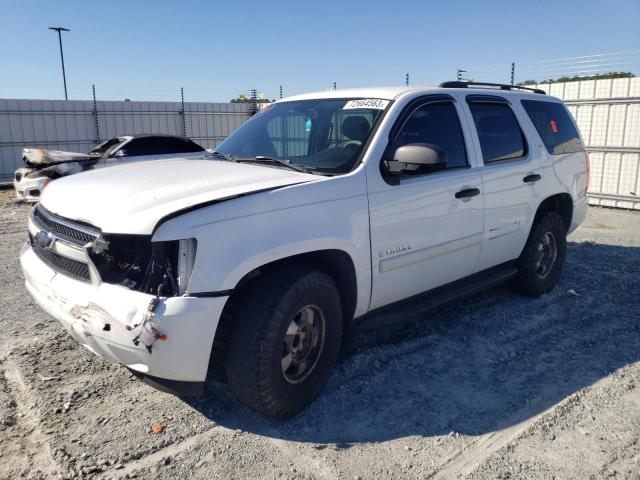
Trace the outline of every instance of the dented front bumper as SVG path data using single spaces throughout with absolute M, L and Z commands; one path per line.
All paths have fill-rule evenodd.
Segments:
M 194 384 L 201 384 L 205 380 L 214 337 L 220 316 L 228 297 L 199 298 L 187 296 L 160 298 L 152 313 L 148 308 L 155 296 L 106 283 L 88 283 L 55 271 L 38 257 L 27 242 L 21 252 L 20 258 L 27 289 L 41 307 L 60 322 L 77 341 L 96 354 L 108 360 L 122 364 L 141 376 L 150 378 L 157 387 L 175 391 L 181 382 L 189 386 L 188 390 L 192 393 Z

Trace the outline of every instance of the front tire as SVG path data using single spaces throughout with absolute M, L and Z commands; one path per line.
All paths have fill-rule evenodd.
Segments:
M 239 310 L 229 343 L 226 361 L 225 374 L 229 388 L 240 401 L 254 409 L 274 418 L 287 418 L 295 415 L 308 406 L 319 394 L 326 383 L 337 358 L 342 337 L 343 323 L 339 292 L 333 279 L 323 272 L 303 267 L 288 267 L 283 270 L 273 271 L 255 280 L 241 297 Z
M 551 291 L 555 286 L 561 273 L 566 258 L 566 230 L 564 222 L 561 216 L 554 212 L 550 212 L 543 215 L 534 225 L 521 255 L 517 261 L 518 272 L 511 282 L 511 287 L 520 292 L 536 298 Z

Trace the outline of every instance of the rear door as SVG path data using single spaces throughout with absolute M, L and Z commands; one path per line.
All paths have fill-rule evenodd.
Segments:
M 528 236 L 533 213 L 534 196 L 542 183 L 542 168 L 539 149 L 533 148 L 528 143 L 524 132 L 514 110 L 522 107 L 499 95 L 477 95 L 473 94 L 466 97 L 466 107 L 470 116 L 471 123 L 475 128 L 474 137 L 482 162 L 482 180 L 484 187 L 484 234 L 482 251 L 475 271 L 480 271 L 517 258 L 520 254 Z
M 367 172 L 369 189 L 372 260 L 372 309 L 415 295 L 469 275 L 474 269 L 481 247 L 483 227 L 483 202 L 481 173 L 476 166 L 473 147 L 468 140 L 468 131 L 459 118 L 459 106 L 452 96 L 445 95 L 423 97 L 410 103 L 400 116 L 391 133 L 383 159 L 388 159 L 399 146 L 420 143 L 435 145 L 445 152 L 448 159 L 447 169 L 433 172 L 420 172 L 401 178 L 385 177 L 383 164 L 377 172 L 374 164 Z M 381 171 L 384 181 L 378 181 Z M 466 191 L 472 195 L 461 196 Z

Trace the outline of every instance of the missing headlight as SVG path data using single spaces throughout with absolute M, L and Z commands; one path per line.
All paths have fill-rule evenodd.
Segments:
M 162 296 L 176 296 L 185 292 L 195 257 L 195 239 L 160 242 L 151 242 L 151 236 L 142 235 L 105 234 L 104 243 L 95 245 L 90 251 L 90 256 L 104 282 L 119 285 L 142 292 Z

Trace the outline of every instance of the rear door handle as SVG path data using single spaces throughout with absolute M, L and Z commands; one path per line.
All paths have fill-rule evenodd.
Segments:
M 467 189 L 464 189 L 456 193 L 455 196 L 457 198 L 468 198 L 473 197 L 479 194 L 480 190 L 477 188 L 471 188 Z
M 533 183 L 538 181 L 541 180 L 541 175 L 537 174 L 529 174 L 523 178 L 523 182 L 528 183 Z

